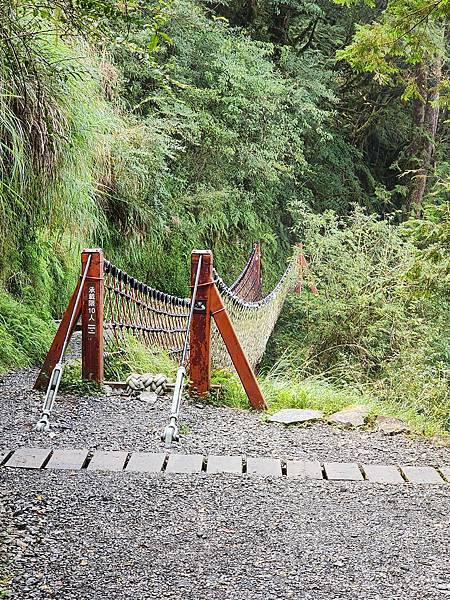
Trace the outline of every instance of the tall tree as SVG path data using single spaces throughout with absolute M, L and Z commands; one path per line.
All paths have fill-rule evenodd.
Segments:
M 352 42 L 344 49 L 337 53 L 338 58 L 345 60 L 357 71 L 372 73 L 376 81 L 382 85 L 403 86 L 403 100 L 412 102 L 412 134 L 403 176 L 408 182 L 408 193 L 405 198 L 403 209 L 406 216 L 410 214 L 419 214 L 433 163 L 434 148 L 439 119 L 439 109 L 441 90 L 446 83 L 443 79 L 443 60 L 445 56 L 445 34 L 446 24 L 450 15 L 450 1 L 408 0 L 390 0 L 375 20 L 368 24 L 357 26 Z M 335 0 L 340 4 L 348 5 L 355 4 L 355 0 Z

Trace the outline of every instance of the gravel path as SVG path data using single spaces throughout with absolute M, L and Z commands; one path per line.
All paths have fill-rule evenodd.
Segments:
M 382 486 L 365 483 L 337 483 L 225 476 L 187 476 L 50 472 L 28 472 L 2 469 L 0 475 L 4 511 L 1 516 L 8 532 L 5 540 L 11 561 L 6 570 L 14 579 L 12 597 L 21 600 L 88 600 L 121 599 L 238 600 L 306 599 L 313 600 L 443 600 L 450 597 L 450 576 L 448 560 L 449 491 L 440 486 Z
M 450 449 L 433 447 L 430 442 L 401 436 L 386 437 L 382 434 L 362 431 L 346 431 L 323 424 L 306 427 L 285 427 L 281 425 L 265 423 L 258 413 L 193 404 L 184 404 L 182 411 L 182 440 L 173 450 L 190 453 L 245 454 L 252 456 L 268 456 L 342 462 L 355 461 L 369 463 L 450 465 Z M 36 374 L 36 370 L 26 370 L 0 378 L 1 417 L 0 432 L 2 441 L 0 447 L 13 449 L 24 445 L 28 446 L 159 451 L 162 447 L 160 436 L 168 420 L 170 402 L 168 398 L 162 399 L 153 407 L 138 400 L 115 395 L 109 397 L 79 398 L 61 394 L 54 409 L 52 422 L 55 426 L 52 436 L 33 430 L 41 409 L 43 394 L 31 390 Z

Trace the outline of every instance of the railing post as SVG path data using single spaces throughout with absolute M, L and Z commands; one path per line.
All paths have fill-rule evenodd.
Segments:
M 83 270 L 90 255 L 91 261 L 82 295 L 82 379 L 91 380 L 101 384 L 104 378 L 103 359 L 104 340 L 103 333 L 104 279 L 103 265 L 104 259 L 102 249 L 85 249 L 82 253 L 82 266 Z
M 211 363 L 211 325 L 210 302 L 210 289 L 213 279 L 213 256 L 211 250 L 193 250 L 191 257 L 191 290 L 193 289 L 199 258 L 202 257 L 202 263 L 200 273 L 196 300 L 190 330 L 190 351 L 189 355 L 190 367 L 189 373 L 191 382 L 191 389 L 201 396 L 210 390 Z
M 262 261 L 261 242 L 257 241 L 255 244 L 256 248 L 255 249 L 255 255 L 256 271 L 255 276 L 258 282 L 258 297 L 254 300 L 259 300 L 262 296 Z

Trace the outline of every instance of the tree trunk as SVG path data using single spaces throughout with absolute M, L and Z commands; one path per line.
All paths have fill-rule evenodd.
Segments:
M 418 66 L 416 80 L 420 96 L 414 100 L 413 113 L 413 123 L 415 132 L 410 147 L 409 153 L 411 158 L 409 192 L 406 200 L 405 209 L 406 217 L 411 215 L 420 216 L 423 198 L 426 190 L 429 174 L 432 164 L 435 145 L 435 140 L 439 116 L 439 86 L 442 76 L 442 55 L 437 54 L 430 65 L 422 64 Z

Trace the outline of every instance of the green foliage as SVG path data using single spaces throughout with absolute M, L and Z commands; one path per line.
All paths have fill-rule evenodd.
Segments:
M 283 409 L 290 408 L 322 410 L 326 416 L 355 404 L 363 404 L 369 407 L 368 422 L 369 426 L 377 415 L 393 416 L 401 419 L 416 433 L 431 436 L 447 433 L 448 425 L 443 418 L 443 410 L 425 411 L 421 398 L 414 403 L 404 402 L 404 398 L 395 396 L 388 398 L 370 388 L 359 390 L 353 386 L 334 381 L 329 377 L 321 375 L 305 377 L 303 373 L 286 364 L 286 360 L 280 360 L 265 374 L 259 376 L 259 383 L 268 405 L 268 415 Z M 213 374 L 213 382 L 222 386 L 219 390 L 211 393 L 208 402 L 218 406 L 226 406 L 236 409 L 245 410 L 250 406 L 244 390 L 236 375 L 221 371 Z M 439 407 L 435 404 L 434 409 Z
M 45 355 L 51 342 L 54 329 L 50 321 L 38 318 L 32 309 L 15 300 L 0 288 L 0 372 L 4 372 L 15 366 L 24 367 L 41 361 Z
M 347 47 L 337 52 L 337 58 L 347 60 L 352 67 L 360 71 L 374 73 L 377 81 L 382 84 L 392 82 L 394 76 L 401 74 L 405 64 L 414 65 L 428 60 L 434 54 L 443 52 L 443 39 L 442 32 L 445 21 L 450 15 L 448 2 L 430 2 L 426 0 L 390 0 L 382 13 L 380 19 L 364 25 L 357 25 L 353 40 Z M 406 78 L 405 100 L 420 93 L 414 80 Z M 347 5 L 355 4 L 357 0 L 335 0 L 339 3 Z
M 82 379 L 82 366 L 81 359 L 70 359 L 64 365 L 63 374 L 60 385 L 60 391 L 83 396 L 93 396 L 100 395 L 102 391 L 98 384 L 92 381 L 87 381 Z
M 123 345 L 123 352 L 108 357 L 105 363 L 105 379 L 112 381 L 124 381 L 130 374 L 135 373 L 141 374 L 148 373 L 160 373 L 164 374 L 169 378 L 175 379 L 177 368 L 177 364 L 171 359 L 167 353 L 160 351 L 150 352 L 148 348 L 141 343 L 138 339 L 131 335 L 128 335 Z
M 423 273 L 433 273 L 433 265 L 426 255 L 402 237 L 396 225 L 357 210 L 345 220 L 332 213 L 302 216 L 300 227 L 311 258 L 311 274 L 319 289 L 317 297 L 307 292 L 289 299 L 278 323 L 266 360 L 272 362 L 283 359 L 287 371 L 304 377 L 320 375 L 335 382 L 346 382 L 378 398 L 425 416 L 445 430 L 448 410 L 450 357 L 448 312 L 449 306 L 441 291 L 425 284 L 414 275 L 419 270 Z

